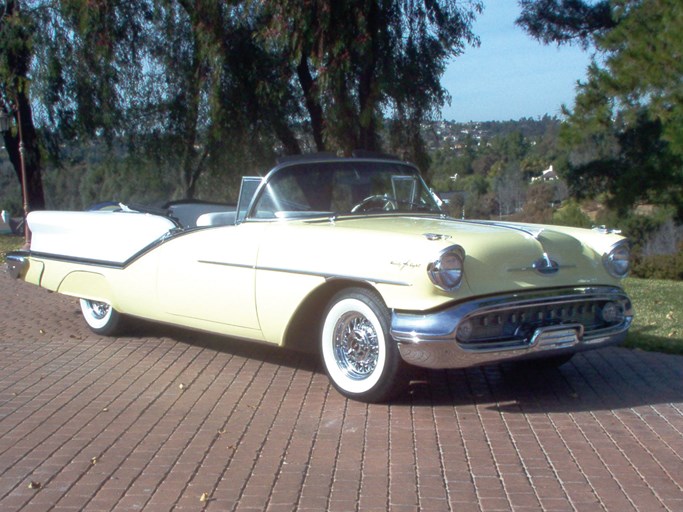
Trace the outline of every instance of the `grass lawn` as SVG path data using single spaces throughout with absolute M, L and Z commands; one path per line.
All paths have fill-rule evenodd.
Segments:
M 17 250 L 22 246 L 24 241 L 23 237 L 16 236 L 12 235 L 0 235 L 0 266 L 4 265 L 4 258 L 6 253 L 10 251 Z
M 632 300 L 635 312 L 635 318 L 627 339 L 625 346 L 638 349 L 676 354 L 683 354 L 683 282 L 677 281 L 656 280 L 629 278 L 625 282 L 625 288 Z
M 625 346 L 638 349 L 676 354 L 683 354 L 683 282 L 629 278 L 624 281 L 626 291 L 632 299 L 635 311 L 635 318 L 627 339 Z M 0 235 L 0 266 L 4 264 L 4 257 L 6 252 L 20 248 L 23 243 L 23 237 L 5 235 Z

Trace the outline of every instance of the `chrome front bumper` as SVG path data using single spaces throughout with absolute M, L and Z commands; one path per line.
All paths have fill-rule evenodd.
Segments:
M 15 252 L 6 254 L 6 260 L 7 272 L 12 278 L 17 279 L 21 276 L 24 270 L 28 265 L 28 253 L 22 252 Z
M 428 368 L 461 368 L 511 360 L 528 359 L 587 350 L 620 343 L 624 340 L 633 318 L 631 302 L 623 290 L 614 287 L 600 286 L 533 292 L 526 292 L 482 298 L 460 303 L 446 309 L 424 314 L 393 311 L 391 334 L 396 341 L 403 360 L 412 365 Z M 498 323 L 500 332 L 489 339 L 480 339 L 473 343 L 460 339 L 459 328 L 465 322 Z M 587 315 L 599 316 L 601 308 L 608 303 L 616 304 L 621 312 L 616 321 L 609 324 L 600 325 L 586 321 Z

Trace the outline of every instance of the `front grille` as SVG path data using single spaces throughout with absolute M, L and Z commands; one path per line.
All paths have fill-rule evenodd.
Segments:
M 627 309 L 631 307 L 625 300 L 593 299 L 578 298 L 574 300 L 560 300 L 553 302 L 508 305 L 476 311 L 464 317 L 459 324 L 456 334 L 457 343 L 469 349 L 510 346 L 522 346 L 530 343 L 534 334 L 539 328 L 565 325 L 572 326 L 583 326 L 583 336 L 587 337 L 608 330 L 618 328 L 624 323 Z

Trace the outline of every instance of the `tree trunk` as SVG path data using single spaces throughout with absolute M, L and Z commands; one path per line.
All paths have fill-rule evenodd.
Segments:
M 45 209 L 45 200 L 42 179 L 42 171 L 41 158 L 37 135 L 33 122 L 32 111 L 29 99 L 23 92 L 18 95 L 18 108 L 21 113 L 23 143 L 28 205 L 28 210 L 41 210 Z M 21 172 L 18 177 L 21 179 Z
M 20 86 L 29 83 L 27 77 L 31 56 L 31 48 L 27 41 L 19 40 L 10 49 L 7 58 L 10 67 L 9 72 L 11 78 L 1 86 L 6 95 L 5 100 L 11 103 L 10 111 L 15 119 L 17 129 L 15 135 L 7 131 L 4 135 L 5 145 L 24 195 L 24 182 L 22 178 L 22 172 L 20 142 L 23 142 L 23 155 L 26 183 L 26 195 L 28 203 L 28 210 L 38 210 L 46 208 L 42 183 L 41 166 L 41 160 L 36 131 L 33 123 L 32 110 L 29 98 L 27 94 L 28 85 Z M 19 15 L 19 6 L 17 2 L 10 1 L 6 3 L 4 17 Z
M 377 116 L 375 111 L 377 99 L 376 88 L 376 70 L 378 49 L 379 27 L 379 15 L 377 3 L 372 1 L 367 13 L 367 36 L 371 41 L 368 52 L 364 57 L 358 84 L 359 114 L 359 149 L 374 151 L 379 150 L 379 139 L 377 127 Z
M 301 154 L 301 148 L 297 139 L 294 133 L 284 120 L 278 118 L 272 120 L 273 126 L 276 134 L 283 146 L 286 154 L 291 155 Z
M 315 97 L 315 93 L 314 88 L 315 84 L 310 72 L 306 56 L 303 54 L 296 69 L 299 82 L 303 92 L 306 107 L 309 113 L 313 135 L 317 150 L 321 152 L 326 150 L 323 134 L 323 112 L 320 103 Z
M 45 209 L 45 198 L 42 184 L 41 161 L 36 132 L 33 124 L 30 105 L 24 94 L 20 94 L 18 100 L 21 111 L 24 158 L 24 164 L 26 175 L 26 184 L 28 204 L 28 211 Z M 16 136 L 7 131 L 4 135 L 5 146 L 22 190 L 22 204 L 24 192 L 21 167 L 20 140 L 17 130 Z M 15 117 L 18 126 L 18 117 L 15 112 Z

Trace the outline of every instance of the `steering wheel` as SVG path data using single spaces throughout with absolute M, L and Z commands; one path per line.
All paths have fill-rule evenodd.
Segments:
M 367 197 L 351 208 L 351 212 L 355 213 L 358 212 L 364 212 L 374 210 L 392 211 L 398 209 L 397 203 L 393 198 L 386 194 L 375 194 Z M 377 206 L 372 206 L 373 203 L 378 203 Z

